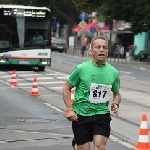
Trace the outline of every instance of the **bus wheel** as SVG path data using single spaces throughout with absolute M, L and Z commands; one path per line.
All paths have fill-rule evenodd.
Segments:
M 45 71 L 45 66 L 38 66 L 38 71 Z

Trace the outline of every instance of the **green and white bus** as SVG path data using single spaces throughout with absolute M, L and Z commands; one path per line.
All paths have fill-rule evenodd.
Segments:
M 38 67 L 39 72 L 40 71 L 44 71 L 45 70 L 45 66 L 51 66 L 51 46 L 52 18 L 50 9 L 43 7 L 26 6 L 18 5 L 0 5 L 0 66 L 3 65 L 14 65 L 25 66 Z

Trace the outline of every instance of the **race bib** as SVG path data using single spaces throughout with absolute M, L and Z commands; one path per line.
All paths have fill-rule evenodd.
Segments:
M 99 84 L 91 83 L 90 90 L 89 102 L 92 103 L 107 103 L 105 102 L 109 101 L 109 97 L 111 90 L 112 85 L 111 87 L 111 85 Z

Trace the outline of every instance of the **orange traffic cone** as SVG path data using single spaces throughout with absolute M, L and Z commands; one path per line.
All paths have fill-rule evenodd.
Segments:
M 37 80 L 38 79 L 34 78 L 32 88 L 32 93 L 31 91 L 30 96 L 39 96 L 40 94 L 38 92 Z
M 70 99 L 72 105 L 73 101 L 74 103 L 74 98 L 75 90 L 73 87 L 71 90 L 71 101 Z
M 137 145 L 137 147 L 133 149 L 135 150 L 150 150 L 150 148 L 148 136 L 147 120 L 147 118 L 145 114 L 143 114 L 142 119 L 141 125 L 140 126 L 139 139 Z
M 15 86 L 19 85 L 17 83 L 16 74 L 16 70 L 13 70 L 12 74 L 12 78 L 10 84 L 10 85 Z

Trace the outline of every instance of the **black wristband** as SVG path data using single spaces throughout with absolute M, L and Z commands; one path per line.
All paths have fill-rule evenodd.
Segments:
M 119 109 L 119 104 L 118 104 L 114 102 L 114 105 L 115 103 L 118 107 Z

